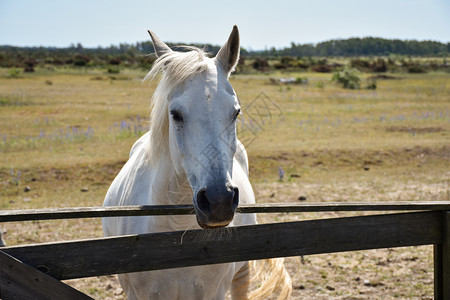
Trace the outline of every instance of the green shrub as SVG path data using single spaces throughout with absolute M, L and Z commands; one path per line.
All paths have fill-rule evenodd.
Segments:
M 114 57 L 109 60 L 109 64 L 113 65 L 117 65 L 116 66 L 121 64 L 121 59 L 117 57 Z
M 295 80 L 295 84 L 308 84 L 308 78 L 306 77 L 297 77 Z
M 332 72 L 332 67 L 328 65 L 318 65 L 313 67 L 312 66 L 312 70 L 315 72 L 324 73 L 328 73 Z
M 252 67 L 257 70 L 260 71 L 265 72 L 269 70 L 270 69 L 269 64 L 267 60 L 267 59 L 257 57 L 252 64 Z
M 360 87 L 360 72 L 357 70 L 346 67 L 341 71 L 335 72 L 332 78 L 332 81 L 334 81 L 343 86 L 343 88 L 352 89 L 359 89 Z
M 367 86 L 366 89 L 376 90 L 377 88 L 377 82 L 374 80 L 370 80 L 372 81 L 369 81 Z
M 2 97 L 0 97 L 0 106 L 5 106 L 9 104 L 11 102 L 7 99 Z
M 366 60 L 367 59 L 353 58 L 355 59 L 351 59 L 350 63 L 351 67 L 357 69 L 361 71 L 368 71 L 371 69 L 371 65 L 370 61 Z
M 107 70 L 108 73 L 111 74 L 116 74 L 120 73 L 120 68 L 117 66 L 109 66 Z
M 418 64 L 411 64 L 413 65 L 409 65 L 407 68 L 408 73 L 414 73 L 416 74 L 427 73 L 427 70 L 422 66 Z
M 13 68 L 9 70 L 9 77 L 12 78 L 18 78 L 20 75 L 21 71 L 19 69 Z
M 85 66 L 89 63 L 90 59 L 91 58 L 85 55 L 79 54 L 75 54 L 73 60 L 73 64 L 76 66 Z

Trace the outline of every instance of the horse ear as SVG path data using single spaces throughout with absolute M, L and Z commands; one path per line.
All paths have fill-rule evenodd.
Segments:
M 149 33 L 152 40 L 156 55 L 157 55 L 158 58 L 164 54 L 172 52 L 172 51 L 165 43 L 161 41 L 159 37 L 151 31 L 149 29 L 148 32 Z
M 224 68 L 227 73 L 231 72 L 237 64 L 239 59 L 240 46 L 240 42 L 239 33 L 237 26 L 235 25 L 229 37 L 227 42 L 221 47 L 216 56 L 216 61 Z

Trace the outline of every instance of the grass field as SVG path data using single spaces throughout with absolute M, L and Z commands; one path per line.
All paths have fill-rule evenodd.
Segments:
M 298 202 L 300 196 L 311 202 L 339 201 L 450 200 L 450 73 L 410 74 L 393 74 L 394 79 L 377 80 L 377 90 L 344 90 L 331 82 L 331 74 L 308 73 L 288 74 L 274 73 L 269 75 L 234 75 L 231 80 L 243 106 L 245 126 L 242 122 L 237 130 L 249 153 L 251 178 L 258 202 Z M 141 83 L 144 72 L 125 70 L 113 77 L 100 70 L 74 70 L 54 72 L 43 70 L 16 78 L 9 78 L 7 69 L 0 69 L 0 204 L 3 209 L 17 209 L 80 206 L 100 206 L 109 185 L 126 160 L 132 143 L 148 128 L 149 103 L 155 84 Z M 302 259 L 288 258 L 287 264 L 294 282 L 294 298 L 337 299 L 410 298 L 431 299 L 433 294 L 432 247 L 417 247 L 310 256 Z M 100 220 L 87 219 L 3 224 L 4 238 L 9 245 L 98 237 L 102 236 Z M 98 299 L 125 298 L 114 276 L 70 281 L 72 285 Z M 350 213 L 294 214 L 260 215 L 259 222 L 268 222 L 344 216 Z M 275 85 L 269 78 L 308 77 L 308 85 Z M 278 167 L 286 171 L 283 180 L 279 180 Z

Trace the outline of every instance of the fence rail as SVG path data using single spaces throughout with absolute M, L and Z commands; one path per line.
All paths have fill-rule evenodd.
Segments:
M 144 234 L 86 240 L 82 241 L 42 244 L 27 246 L 5 247 L 3 251 L 30 265 L 35 267 L 58 279 L 65 279 L 170 268 L 258 259 L 370 249 L 379 248 L 437 244 L 442 242 L 442 218 L 440 212 L 419 212 L 411 213 L 378 215 L 268 224 L 209 230 L 195 230 L 148 234 Z
M 450 201 L 446 202 L 342 203 L 272 204 L 245 206 L 239 209 L 240 213 L 301 212 L 312 211 L 410 211 L 406 212 L 336 218 L 224 228 L 211 230 L 197 230 L 133 235 L 85 240 L 9 247 L 1 248 L 0 255 L 0 298 L 5 299 L 15 299 L 7 296 L 26 287 L 30 295 L 37 295 L 36 291 L 55 285 L 54 279 L 67 279 L 123 273 L 258 259 L 394 247 L 426 245 L 434 245 L 435 299 L 450 299 Z M 185 214 L 194 212 L 192 206 L 160 207 L 145 207 L 80 208 L 47 210 L 9 211 L 1 212 L 0 221 L 10 221 L 142 215 Z M 70 295 L 75 292 L 60 282 L 60 288 L 52 291 Z M 20 275 L 28 266 L 35 270 L 22 279 Z M 15 269 L 16 273 L 9 271 Z
M 106 217 L 129 216 L 170 215 L 185 215 L 194 213 L 194 209 L 193 205 L 156 205 L 154 206 L 125 206 L 103 207 L 60 208 L 50 209 L 10 210 L 6 210 L 0 211 L 0 222 L 28 221 L 37 220 L 66 219 L 75 218 L 89 218 Z M 236 213 L 288 213 L 311 212 L 353 211 L 419 211 L 423 210 L 430 211 L 443 211 L 450 210 L 450 201 L 414 201 L 412 202 L 376 202 L 372 203 L 362 202 L 339 202 L 317 203 L 303 203 L 299 204 L 285 203 L 244 205 L 237 207 Z

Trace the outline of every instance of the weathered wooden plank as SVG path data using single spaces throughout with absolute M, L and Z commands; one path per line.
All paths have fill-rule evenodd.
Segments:
M 160 206 L 126 206 L 104 207 L 92 207 L 70 208 L 41 209 L 19 210 L 6 210 L 0 211 L 0 222 L 26 221 L 39 220 L 67 219 L 74 218 L 87 218 L 104 217 L 127 216 L 163 215 L 175 215 L 194 214 L 193 205 L 162 205 Z
M 180 267 L 269 258 L 382 248 L 391 247 L 411 246 L 442 243 L 442 212 L 416 212 L 412 213 L 391 214 L 305 221 L 205 230 L 197 230 L 137 235 L 70 242 L 11 247 L 5 247 L 4 251 L 58 279 L 64 279 Z
M 4 300 L 16 299 L 21 300 L 33 299 L 34 300 L 49 300 L 53 299 L 58 300 L 63 299 L 86 300 L 92 298 L 53 278 L 25 264 L 0 250 L 0 298 Z
M 365 202 L 331 202 L 309 203 L 301 203 L 297 204 L 287 203 L 270 203 L 250 205 L 238 207 L 238 212 L 243 213 L 279 213 L 302 212 L 319 212 L 342 211 L 426 211 L 441 211 L 450 209 L 450 201 L 400 201 L 396 202 L 373 202 L 369 203 Z
M 61 219 L 127 216 L 162 215 L 177 215 L 194 214 L 194 209 L 192 205 L 166 205 L 162 206 L 130 206 L 108 207 L 63 208 L 49 209 L 23 210 L 6 210 L 0 211 L 0 222 Z M 347 211 L 417 211 L 424 210 L 437 211 L 450 210 L 450 201 L 417 201 L 415 202 L 395 202 L 357 203 L 334 202 L 324 203 L 306 203 L 296 204 L 288 203 L 243 205 L 237 208 L 237 213 L 283 213 L 306 212 Z
M 443 216 L 443 229 L 442 227 L 443 234 L 442 243 L 434 245 L 434 289 L 435 299 L 450 299 L 450 211 L 442 212 Z

